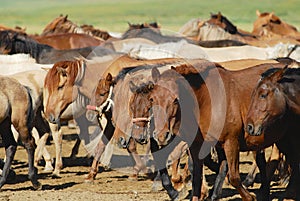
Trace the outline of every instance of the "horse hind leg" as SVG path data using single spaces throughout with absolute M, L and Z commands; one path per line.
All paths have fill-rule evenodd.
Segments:
M 5 154 L 6 158 L 2 171 L 2 176 L 0 180 L 0 189 L 6 183 L 9 173 L 10 168 L 15 154 L 16 152 L 17 144 L 12 133 L 10 129 L 10 121 L 9 123 L 7 119 L 4 123 L 3 121 L 2 124 L 0 128 L 1 135 L 5 148 Z

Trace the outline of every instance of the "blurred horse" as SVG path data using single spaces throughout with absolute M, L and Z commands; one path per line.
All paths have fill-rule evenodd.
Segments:
M 105 55 L 113 53 L 113 51 L 99 46 L 95 47 L 91 47 L 91 46 L 83 48 L 75 49 L 62 50 L 58 50 L 48 45 L 41 44 L 34 40 L 30 37 L 25 34 L 21 34 L 16 32 L 8 31 L 0 31 L 0 54 L 13 54 L 22 53 L 29 54 L 35 59 L 37 63 L 52 64 L 58 61 L 67 60 L 74 60 L 77 58 L 87 58 L 87 57 L 91 58 L 95 56 Z
M 43 36 L 54 34 L 69 33 L 75 33 L 86 34 L 105 40 L 112 38 L 114 38 L 106 31 L 104 31 L 99 29 L 95 29 L 93 26 L 89 25 L 85 25 L 79 26 L 74 23 L 68 19 L 68 15 L 65 16 L 61 15 L 60 16 L 56 18 L 48 24 L 46 26 L 43 31 L 40 35 Z
M 85 48 L 83 47 L 98 46 L 100 45 L 105 41 L 101 39 L 101 40 L 94 37 L 86 34 L 68 33 L 64 33 L 60 34 L 56 34 L 44 36 L 31 36 L 39 43 L 48 45 L 56 49 L 61 50 L 70 49 Z
M 252 34 L 263 37 L 268 38 L 278 38 L 283 37 L 295 39 L 295 40 L 300 41 L 300 32 L 297 31 L 297 28 L 283 21 L 277 16 L 272 11 L 271 13 L 267 12 L 261 13 L 257 10 L 256 12 L 257 18 L 253 23 L 253 27 Z

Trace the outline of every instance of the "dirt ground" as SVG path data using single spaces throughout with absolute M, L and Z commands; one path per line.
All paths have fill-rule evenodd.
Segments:
M 131 172 L 131 167 L 132 161 L 125 150 L 115 149 L 110 170 L 106 170 L 98 174 L 93 184 L 84 183 L 84 176 L 88 173 L 89 169 L 90 160 L 87 159 L 85 149 L 81 145 L 79 153 L 76 159 L 70 159 L 69 156 L 75 141 L 76 130 L 65 127 L 63 129 L 64 136 L 63 145 L 63 157 L 64 167 L 61 173 L 61 178 L 51 178 L 51 172 L 43 172 L 43 166 L 38 166 L 39 176 L 39 180 L 43 186 L 42 190 L 34 191 L 27 177 L 28 170 L 27 165 L 27 156 L 23 147 L 19 146 L 12 167 L 17 174 L 15 180 L 3 186 L 1 193 L 0 200 L 8 200 L 17 201 L 15 200 L 29 201 L 54 200 L 52 201 L 69 200 L 75 201 L 84 200 L 90 200 L 113 201 L 117 200 L 126 201 L 132 200 L 133 201 L 145 200 L 150 201 L 158 200 L 163 201 L 170 200 L 165 190 L 154 192 L 151 191 L 152 181 L 144 176 L 139 176 L 138 181 L 133 181 L 128 178 Z M 224 183 L 222 195 L 222 200 L 241 200 L 238 193 L 231 185 Z M 241 153 L 241 175 L 243 179 L 250 168 L 252 156 L 245 153 Z M 280 200 L 284 193 L 284 186 L 279 186 L 272 182 L 271 193 L 273 200 Z M 208 183 L 211 188 L 216 177 L 215 173 L 211 172 L 208 168 L 205 168 L 206 178 Z M 249 188 L 250 192 L 257 193 L 260 185 L 257 181 L 254 186 Z M 47 147 L 52 156 L 55 157 L 54 144 L 52 142 Z M 191 185 L 186 185 L 187 194 L 191 192 Z M 4 150 L 2 147 L 0 153 L 2 159 L 4 155 Z M 125 167 L 117 167 L 121 160 Z M 143 151 L 144 147 L 138 148 Z M 189 200 L 188 195 L 185 200 Z

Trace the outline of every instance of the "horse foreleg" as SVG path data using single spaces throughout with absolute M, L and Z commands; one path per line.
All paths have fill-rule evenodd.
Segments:
M 61 125 L 49 123 L 53 138 L 54 143 L 55 145 L 56 155 L 55 166 L 54 170 L 52 174 L 53 177 L 60 177 L 60 172 L 63 166 L 62 155 L 62 132 L 60 126 Z
M 170 146 L 166 147 L 164 147 L 163 150 L 160 150 L 158 145 L 156 141 L 152 138 L 150 138 L 150 147 L 151 151 L 155 164 L 157 171 L 159 171 L 161 179 L 162 184 L 164 188 L 167 192 L 170 198 L 173 200 L 179 197 L 179 192 L 176 190 L 175 190 L 173 186 L 166 167 L 166 162 L 170 152 L 169 153 L 166 149 Z
M 239 144 L 238 140 L 234 139 L 229 139 L 225 141 L 224 146 L 225 154 L 227 159 L 229 172 L 229 180 L 231 184 L 232 185 L 237 189 L 243 200 L 244 201 L 251 201 L 254 199 L 249 192 L 243 186 L 241 182 L 239 171 Z
M 76 141 L 72 149 L 70 157 L 71 159 L 75 159 L 77 154 L 79 153 L 79 149 L 81 142 L 81 140 L 77 134 L 77 136 Z
M 250 170 L 247 175 L 245 179 L 242 183 L 245 187 L 248 187 L 253 185 L 257 172 L 258 168 L 257 164 L 255 160 L 256 160 L 256 152 L 252 152 L 253 154 L 254 159 L 251 166 Z
M 256 156 L 256 162 L 260 172 L 261 180 L 261 186 L 260 188 L 262 200 L 266 200 L 266 201 L 270 200 L 270 181 L 267 177 L 266 170 L 266 163 L 265 154 L 263 150 L 261 151 L 257 151 Z
M 136 147 L 136 143 L 134 139 L 132 138 L 131 138 L 128 145 L 127 150 L 134 160 L 135 162 L 135 164 L 133 168 L 133 175 L 131 175 L 130 179 L 137 180 L 138 175 L 140 171 L 144 170 L 146 167 L 146 166 L 141 159 L 138 153 L 137 152 Z
M 115 127 L 113 125 L 111 121 L 107 121 L 107 124 L 103 133 L 95 149 L 94 156 L 94 158 L 91 166 L 90 171 L 86 177 L 85 178 L 85 182 L 93 182 L 96 176 L 98 171 L 98 167 L 100 159 L 100 158 L 105 150 L 107 144 L 108 144 L 112 137 L 115 131 Z M 106 115 L 109 120 L 111 117 L 111 113 Z

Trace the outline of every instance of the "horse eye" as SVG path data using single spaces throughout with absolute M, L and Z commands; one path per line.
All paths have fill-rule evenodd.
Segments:
M 260 97 L 261 99 L 265 99 L 266 98 L 268 94 L 261 94 Z
M 152 103 L 153 102 L 153 98 L 151 98 L 148 100 Z
M 59 85 L 57 89 L 59 90 L 63 89 L 64 85 L 61 85 L 60 87 Z
M 106 93 L 100 93 L 99 96 L 105 96 Z

